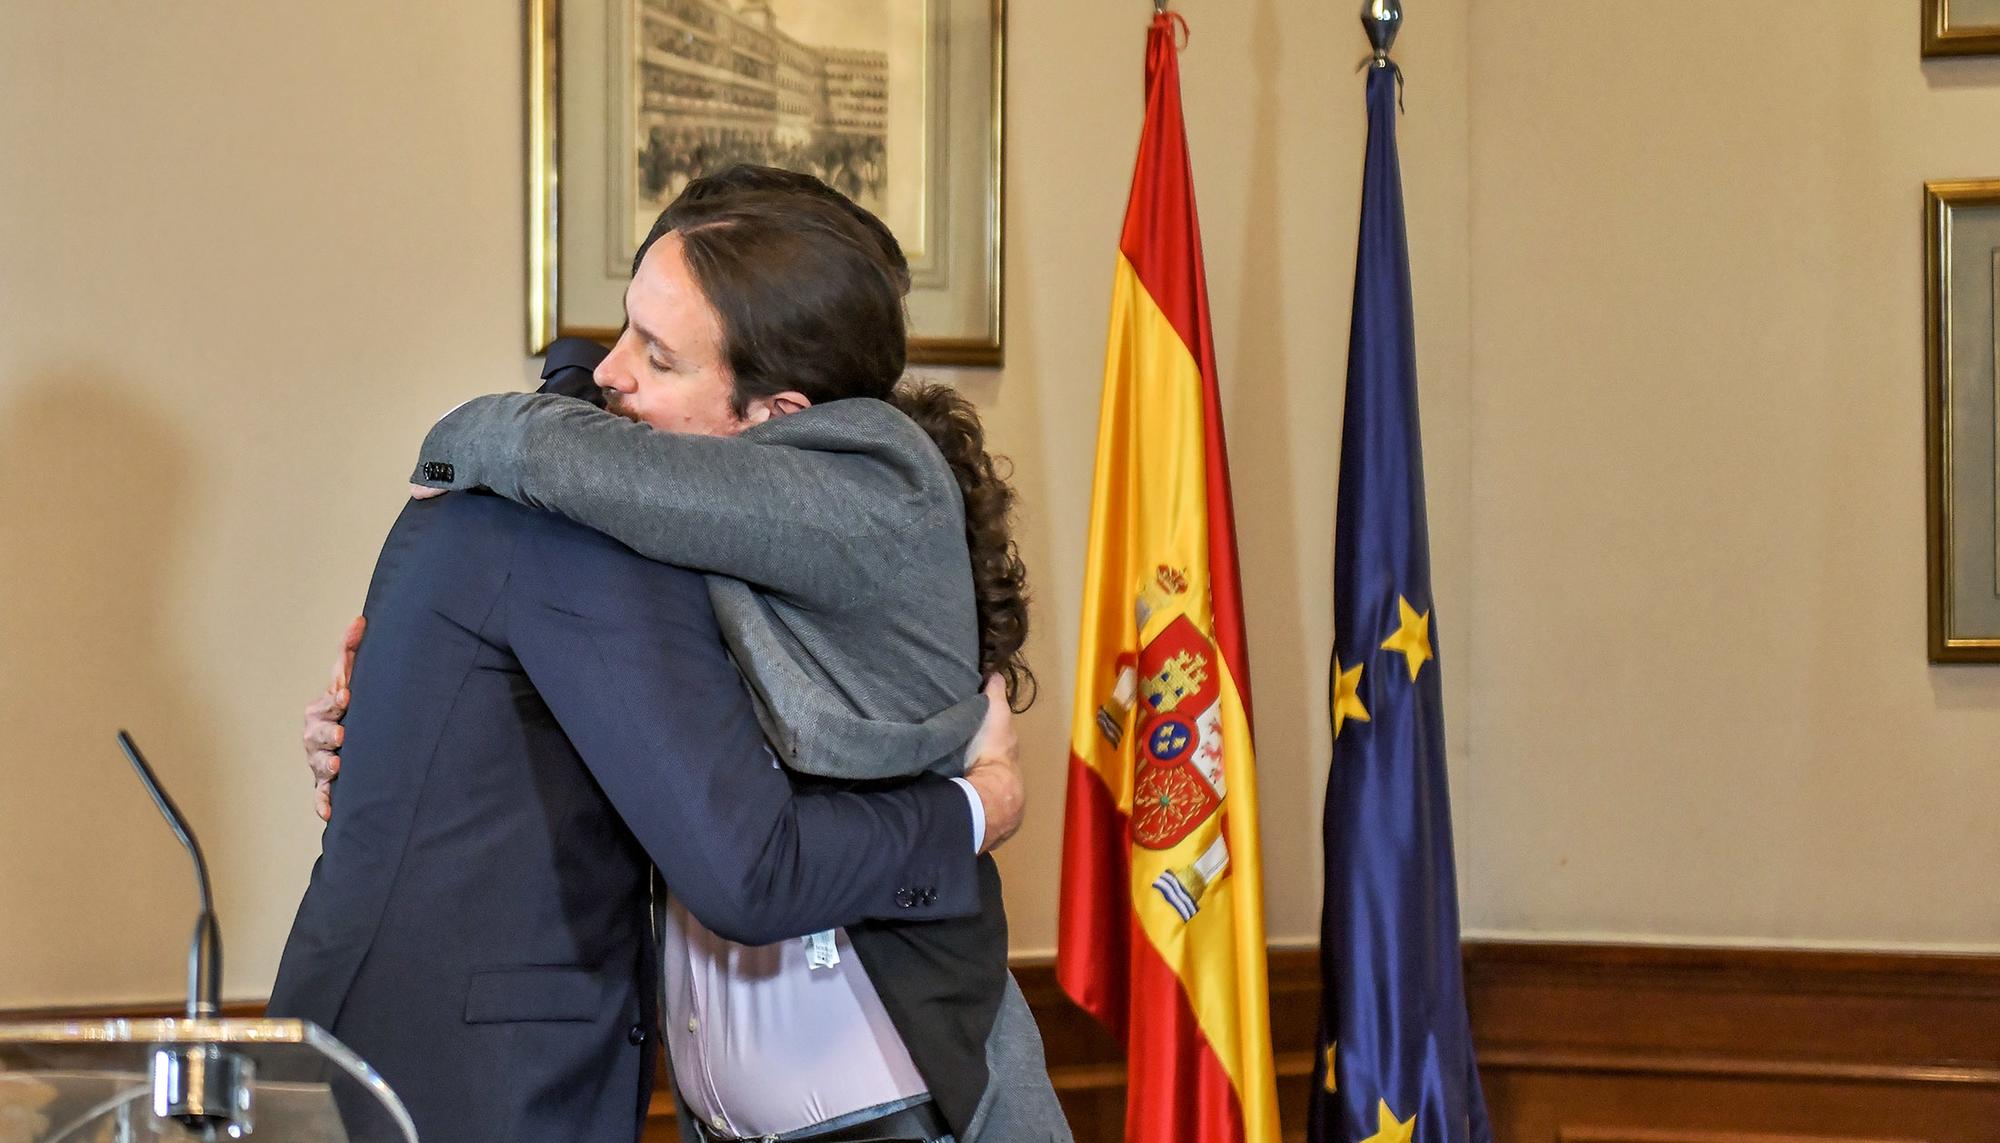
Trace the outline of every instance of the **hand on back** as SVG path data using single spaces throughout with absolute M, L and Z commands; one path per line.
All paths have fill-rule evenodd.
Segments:
M 350 701 L 349 684 L 357 650 L 366 626 L 366 618 L 356 617 L 346 628 L 327 689 L 306 708 L 302 740 L 315 785 L 314 800 L 316 813 L 322 821 L 329 821 L 332 812 L 331 787 L 340 767 L 339 751 L 344 739 L 343 721 Z
M 988 714 L 968 749 L 964 777 L 979 794 L 986 817 L 985 838 L 980 852 L 991 852 L 1011 837 L 1019 828 L 1025 811 L 1025 786 L 1019 763 L 1019 744 L 1004 684 L 999 675 L 989 676 L 984 691 L 989 701 Z

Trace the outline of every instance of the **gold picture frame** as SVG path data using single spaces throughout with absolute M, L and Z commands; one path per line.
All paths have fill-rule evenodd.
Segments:
M 2000 55 L 2000 4 L 1990 0 L 1924 0 L 1922 54 L 1926 57 L 1981 55 Z M 1974 2 L 1986 5 L 1989 9 L 1968 17 L 1960 5 Z
M 2000 179 L 1926 183 L 1926 435 L 1929 658 L 1936 663 L 2000 662 Z
M 613 339 L 621 323 L 624 277 L 645 221 L 690 175 L 740 158 L 812 170 L 880 214 L 902 240 L 911 263 L 909 364 L 996 367 L 1002 364 L 1004 81 L 1005 0 L 875 0 L 883 41 L 864 48 L 804 41 L 783 23 L 840 20 L 839 0 L 527 0 L 528 344 L 533 355 L 561 335 Z

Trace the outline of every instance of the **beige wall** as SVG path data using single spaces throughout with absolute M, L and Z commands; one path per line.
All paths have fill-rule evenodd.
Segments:
M 2000 948 L 2000 668 L 1927 666 L 1924 639 L 1922 184 L 1926 179 L 2000 176 L 2000 60 L 1921 63 L 1916 5 L 1870 0 L 1785 0 L 1710 10 L 1629 0 L 1479 0 L 1471 24 L 1472 503 L 1470 781 L 1459 786 L 1467 922 L 1478 931 L 1542 935 L 1597 933 L 1691 940 Z
M 191 897 L 180 856 L 125 770 L 110 734 L 129 725 L 169 780 L 211 851 L 230 946 L 226 991 L 252 997 L 265 989 L 318 839 L 295 742 L 297 709 L 321 685 L 332 638 L 358 601 L 423 426 L 465 395 L 521 383 L 521 15 L 511 3 L 270 5 L 241 0 L 167 14 L 102 0 L 19 12 L 0 46 L 0 153 L 9 154 L 0 227 L 0 467 L 0 765 L 0 1005 L 159 998 L 175 992 Z M 1208 240 L 1216 330 L 1234 437 L 1264 743 L 1272 932 L 1303 940 L 1317 925 L 1317 797 L 1327 744 L 1317 697 L 1323 683 L 1333 458 L 1361 134 L 1354 28 L 1302 0 L 1191 1 L 1186 94 Z M 1007 370 L 953 373 L 986 407 L 997 443 L 1020 463 L 1021 535 L 1040 593 L 1034 646 L 1046 697 L 1022 723 L 1037 797 L 1034 820 L 1004 855 L 1018 951 L 1052 948 L 1071 658 L 1110 274 L 1138 126 L 1145 7 L 1015 0 L 1010 9 Z M 1425 295 L 1427 361 L 1445 382 L 1434 482 L 1466 482 L 1464 16 L 1442 3 L 1406 54 L 1418 86 L 1406 143 L 1425 279 L 1455 283 Z M 1463 551 L 1469 532 L 1462 491 L 1439 511 L 1440 548 Z M 1449 611 L 1463 611 L 1463 583 L 1443 583 Z M 1331 33 L 1344 45 L 1331 72 L 1320 46 Z
M 1741 37 L 1637 1 L 1414 0 L 1399 54 L 1411 81 L 1400 127 L 1417 287 L 1432 521 L 1467 926 L 1487 934 L 1999 947 L 2000 673 L 1923 664 L 1919 186 L 1924 177 L 2000 174 L 2000 65 L 1918 65 L 1913 15 L 1876 0 L 1790 1 L 1739 14 Z M 317 843 L 295 740 L 297 708 L 320 685 L 332 637 L 355 608 L 423 426 L 459 398 L 522 380 L 520 9 L 493 3 L 282 5 L 229 0 L 170 14 L 94 0 L 15 12 L 0 49 L 0 635 L 0 1005 L 160 998 L 175 993 L 192 897 L 176 852 L 111 745 L 120 724 L 146 744 L 212 850 L 230 945 L 229 994 L 262 993 Z M 1305 0 L 1183 0 L 1195 34 L 1182 60 L 1239 504 L 1258 706 L 1271 935 L 1307 941 L 1316 933 L 1333 482 L 1363 124 L 1352 12 Z M 1007 369 L 956 372 L 1020 467 L 1021 538 L 1040 592 L 1033 649 L 1045 698 L 1021 723 L 1034 781 L 1034 817 L 1004 855 L 1017 951 L 1051 947 L 1077 591 L 1112 255 L 1137 133 L 1144 4 L 1013 0 L 1009 19 Z
M 113 730 L 130 727 L 209 847 L 228 944 L 227 993 L 262 995 L 317 845 L 295 733 L 300 701 L 322 684 L 334 633 L 355 610 L 424 423 L 474 390 L 519 384 L 523 377 L 520 26 L 510 4 L 269 4 L 248 0 L 161 8 L 106 2 L 12 6 L 0 53 L 0 463 L 0 1005 L 172 997 L 194 900 L 183 857 L 116 752 Z

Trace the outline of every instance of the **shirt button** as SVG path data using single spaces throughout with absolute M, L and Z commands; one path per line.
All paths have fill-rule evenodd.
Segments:
M 698 1018 L 690 1016 L 687 1021 L 687 1029 L 689 1033 L 697 1033 L 699 1026 Z
M 713 1114 L 709 1122 L 711 1128 L 720 1134 L 727 1131 L 727 1122 L 720 1112 Z

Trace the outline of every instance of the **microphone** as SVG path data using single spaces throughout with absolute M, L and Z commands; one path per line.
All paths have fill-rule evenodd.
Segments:
M 181 844 L 188 850 L 194 862 L 201 907 L 188 953 L 186 1014 L 189 1019 L 215 1018 L 219 1014 L 218 999 L 222 965 L 222 948 L 207 866 L 200 846 L 185 818 L 163 787 L 128 733 L 121 729 L 116 736 L 119 744 L 149 794 Z
M 150 1074 L 153 1113 L 158 1119 L 178 1121 L 191 1134 L 204 1139 L 239 1138 L 250 1132 L 255 1065 L 249 1057 L 232 1050 L 220 1039 L 157 1045 L 152 1049 Z M 218 1019 L 222 950 L 206 861 L 193 831 L 127 732 L 120 730 L 116 739 L 155 804 L 194 862 L 201 907 L 189 948 L 186 1016 L 191 1021 Z

